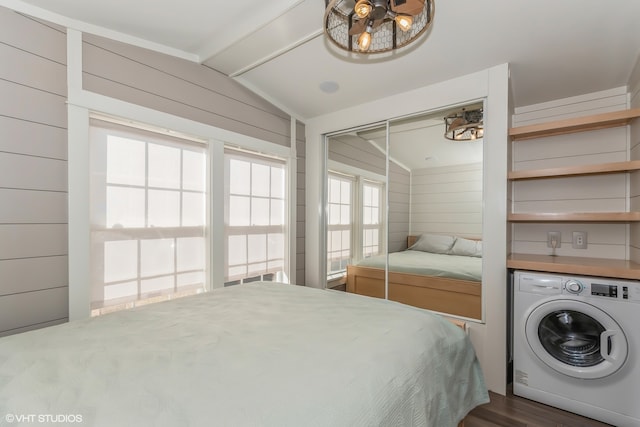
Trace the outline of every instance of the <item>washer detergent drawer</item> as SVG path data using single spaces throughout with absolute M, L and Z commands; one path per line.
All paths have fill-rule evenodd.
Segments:
M 558 295 L 562 293 L 563 280 L 561 276 L 543 275 L 518 272 L 517 276 L 518 280 L 519 291 L 522 292 L 543 295 Z

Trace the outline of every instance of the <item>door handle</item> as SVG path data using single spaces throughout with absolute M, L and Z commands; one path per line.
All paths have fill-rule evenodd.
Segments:
M 609 352 L 609 348 L 613 346 L 612 338 L 618 334 L 618 331 L 614 330 L 606 330 L 600 334 L 600 352 L 603 358 L 612 363 L 615 359 L 611 357 Z

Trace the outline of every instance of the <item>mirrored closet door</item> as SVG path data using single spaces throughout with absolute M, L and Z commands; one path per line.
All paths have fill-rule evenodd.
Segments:
M 483 135 L 483 106 L 481 102 L 391 120 L 383 124 L 335 135 L 327 139 L 327 246 L 328 286 L 344 280 L 348 292 L 389 299 L 439 312 L 469 319 L 481 319 L 482 277 Z M 356 208 L 352 208 L 349 227 L 341 214 L 348 209 L 338 203 L 338 190 L 344 196 L 343 188 L 350 188 Z M 367 178 L 353 173 L 340 173 L 341 165 L 355 166 L 356 158 L 360 169 L 377 173 L 369 187 Z M 344 249 L 347 241 L 351 242 L 348 251 Z M 339 224 L 345 228 L 338 232 Z M 350 235 L 347 229 L 359 236 Z

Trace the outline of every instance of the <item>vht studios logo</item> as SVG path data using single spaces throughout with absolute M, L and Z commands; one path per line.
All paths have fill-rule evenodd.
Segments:
M 49 424 L 60 423 L 60 424 L 67 423 L 83 423 L 83 416 L 79 414 L 8 414 L 4 416 L 4 421 L 11 424 L 14 423 L 45 423 Z

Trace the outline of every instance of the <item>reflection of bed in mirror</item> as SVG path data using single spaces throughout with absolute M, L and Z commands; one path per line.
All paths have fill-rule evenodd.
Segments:
M 389 253 L 388 299 L 439 312 L 475 319 L 481 319 L 481 276 L 482 270 L 481 241 L 464 237 L 429 235 L 422 235 L 423 239 L 417 239 L 421 236 L 408 236 L 408 250 Z M 347 266 L 347 291 L 368 296 L 384 298 L 385 292 L 385 255 L 365 259 L 355 264 Z

